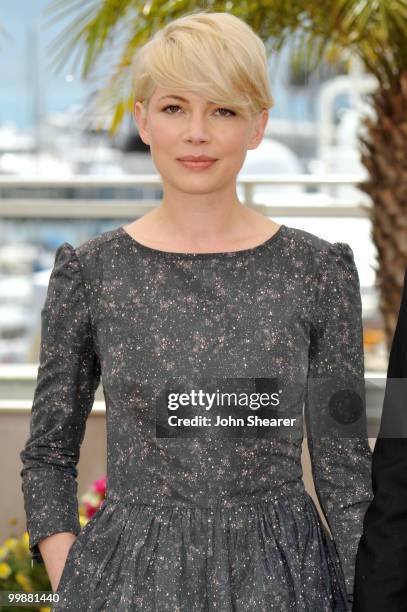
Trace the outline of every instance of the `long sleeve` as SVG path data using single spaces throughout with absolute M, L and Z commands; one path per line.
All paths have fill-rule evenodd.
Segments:
M 383 407 L 382 424 L 373 454 L 372 474 L 374 498 L 365 515 L 363 534 L 360 541 L 357 555 L 355 579 L 355 612 L 407 612 L 407 438 L 386 437 L 383 425 L 388 419 L 392 430 L 391 421 L 399 415 L 401 420 L 405 423 L 406 403 L 405 394 L 391 392 L 392 379 L 404 379 L 403 386 L 407 386 L 407 271 L 406 269 L 398 319 L 390 352 L 385 396 Z
M 76 536 L 80 530 L 77 494 L 77 465 L 86 425 L 86 420 L 93 405 L 94 395 L 100 380 L 100 363 L 94 348 L 90 317 L 84 285 L 82 281 L 80 263 L 74 248 L 66 241 L 56 251 L 54 266 L 51 273 L 45 303 L 41 312 L 41 340 L 37 381 L 32 407 L 29 438 L 20 454 L 23 467 L 20 472 L 29 539 L 29 545 L 32 559 L 44 563 L 37 543 L 48 536 L 61 531 L 73 532 Z
M 311 330 L 307 392 L 304 407 L 308 441 L 314 482 L 317 495 L 331 532 L 345 578 L 348 601 L 352 602 L 355 557 L 362 530 L 363 518 L 372 496 L 371 487 L 371 452 L 367 438 L 364 369 L 363 334 L 359 279 L 351 248 L 345 243 L 331 244 L 321 256 L 318 266 L 319 273 L 315 294 L 314 314 Z

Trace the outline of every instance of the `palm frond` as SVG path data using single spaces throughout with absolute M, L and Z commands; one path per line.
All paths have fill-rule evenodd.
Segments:
M 384 86 L 393 84 L 394 76 L 407 68 L 407 0 L 332 0 L 327 11 L 325 4 L 311 3 L 305 4 L 299 0 L 261 0 L 257 3 L 233 5 L 223 0 L 215 2 L 206 2 L 204 7 L 217 11 L 227 11 L 243 19 L 262 37 L 269 53 L 275 53 L 296 36 L 299 42 L 295 47 L 295 53 L 310 74 L 334 51 L 337 56 L 355 54 L 360 58 L 366 67 Z M 154 0 L 145 1 L 135 0 L 54 0 L 47 11 L 56 13 L 59 18 L 76 13 L 75 19 L 66 26 L 53 43 L 51 50 L 51 59 L 58 63 L 58 70 L 76 49 L 78 61 L 82 60 L 82 78 L 87 79 L 111 44 L 119 58 L 113 69 L 113 73 L 106 86 L 107 89 L 119 87 L 115 94 L 105 96 L 119 104 L 122 80 L 117 72 L 128 69 L 136 51 L 153 33 L 178 16 L 200 10 L 191 0 L 172 1 Z M 118 50 L 118 38 L 123 37 L 122 48 Z M 116 118 L 121 116 L 121 111 L 117 111 Z

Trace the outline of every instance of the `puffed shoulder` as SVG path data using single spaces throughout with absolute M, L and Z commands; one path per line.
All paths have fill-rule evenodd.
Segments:
M 66 266 L 79 269 L 79 263 L 75 248 L 68 242 L 64 242 L 56 249 L 54 265 L 58 264 L 60 266 L 68 265 Z
M 344 281 L 354 279 L 358 279 L 358 274 L 354 258 L 354 254 L 352 249 L 347 243 L 341 242 L 336 242 L 334 243 L 328 243 L 326 250 L 321 255 L 321 259 L 322 271 L 331 275 L 337 278 L 339 283 L 341 279 Z
M 79 283 L 82 282 L 81 275 L 81 267 L 76 250 L 69 242 L 64 242 L 56 249 L 52 274 L 52 278 L 68 278 Z
M 75 304 L 80 302 L 83 309 L 88 309 L 87 301 L 86 288 L 83 280 L 80 260 L 75 248 L 69 242 L 64 242 L 56 250 L 55 255 L 54 264 L 50 275 L 46 298 L 44 306 L 44 310 L 53 311 L 53 317 L 67 308 L 69 303 L 72 312 Z
M 354 256 L 353 251 L 349 244 L 341 242 L 330 243 L 328 251 L 331 257 L 336 261 L 345 265 L 354 265 Z
M 358 271 L 354 259 L 353 251 L 347 243 L 339 242 L 334 243 L 327 243 L 322 250 L 319 251 L 317 259 L 317 267 L 315 275 L 315 300 L 314 305 L 317 314 L 317 318 L 324 318 L 331 307 L 335 306 L 340 301 L 342 307 L 346 308 L 349 312 L 356 307 L 359 309 L 360 295 L 360 284 Z

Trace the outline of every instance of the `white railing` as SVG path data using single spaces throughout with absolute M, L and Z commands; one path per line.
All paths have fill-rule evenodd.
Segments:
M 97 175 L 77 175 L 70 177 L 52 177 L 31 176 L 19 177 L 4 175 L 0 175 L 0 186 L 15 187 L 58 187 L 87 186 L 91 187 L 98 186 L 104 187 L 117 186 L 152 185 L 161 185 L 161 177 L 157 174 L 131 174 L 104 177 Z M 247 185 L 248 184 L 321 185 L 353 185 L 360 181 L 365 180 L 363 176 L 357 177 L 353 174 L 334 174 L 330 175 L 316 174 L 293 174 L 288 174 L 247 174 L 238 178 L 238 183 Z
M 137 214 L 143 214 L 158 204 L 156 199 L 89 198 L 79 197 L 68 198 L 58 196 L 33 198 L 29 196 L 15 197 L 4 197 L 2 190 L 19 189 L 76 188 L 137 187 L 161 187 L 161 177 L 157 174 L 140 174 L 109 177 L 82 175 L 65 178 L 21 177 L 0 176 L 0 217 L 31 218 L 59 218 L 63 217 L 82 218 L 116 218 L 127 217 Z M 366 217 L 371 204 L 369 198 L 361 191 L 357 191 L 357 199 L 345 200 L 335 197 L 335 187 L 349 186 L 357 188 L 357 184 L 365 180 L 365 176 L 346 175 L 336 175 L 283 174 L 281 175 L 257 174 L 240 176 L 236 184 L 242 188 L 244 203 L 266 214 L 290 217 Z M 321 195 L 326 196 L 326 201 L 312 202 L 313 191 L 308 193 L 309 201 L 296 202 L 296 192 L 291 195 L 292 203 L 265 204 L 254 201 L 254 190 L 261 185 L 274 186 L 309 186 L 314 187 L 323 186 L 331 188 L 323 193 L 315 193 L 319 200 Z M 303 199 L 304 193 L 298 193 L 298 199 Z

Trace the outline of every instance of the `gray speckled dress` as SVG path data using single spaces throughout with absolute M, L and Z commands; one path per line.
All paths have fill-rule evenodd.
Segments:
M 138 243 L 121 227 L 100 234 L 76 248 L 65 242 L 57 250 L 42 316 L 40 364 L 32 412 L 30 435 L 22 452 L 22 485 L 32 557 L 42 563 L 38 541 L 56 532 L 70 531 L 78 535 L 70 549 L 57 591 L 61 598 L 54 610 L 84 611 L 203 612 L 300 612 L 345 611 L 353 589 L 354 562 L 364 514 L 371 497 L 371 455 L 366 436 L 336 439 L 312 433 L 328 401 L 324 395 L 307 393 L 310 379 L 328 375 L 347 379 L 347 385 L 360 390 L 364 375 L 359 281 L 350 246 L 341 242 L 333 244 L 304 231 L 283 225 L 276 234 L 255 248 L 219 253 L 178 253 L 161 251 Z M 168 378 L 189 376 L 242 377 L 271 377 L 277 374 L 297 382 L 288 415 L 299 417 L 290 437 L 159 438 L 156 434 L 155 399 Z M 87 420 L 101 376 L 107 411 L 107 498 L 82 530 L 78 521 L 76 469 Z M 301 462 L 304 408 L 316 489 L 334 538 L 330 539 L 303 484 Z

